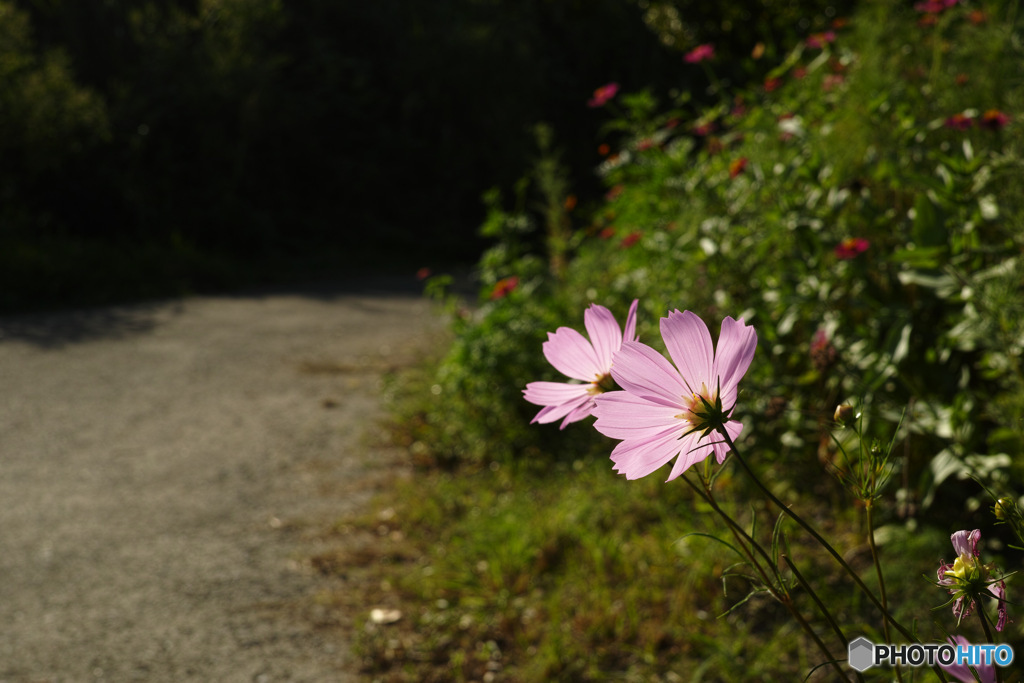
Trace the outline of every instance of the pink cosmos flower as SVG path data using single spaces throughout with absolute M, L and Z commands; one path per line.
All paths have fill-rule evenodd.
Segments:
M 693 312 L 676 310 L 660 321 L 661 334 L 674 365 L 651 347 L 635 341 L 625 341 L 615 357 L 611 375 L 623 390 L 605 393 L 595 398 L 595 428 L 604 435 L 622 440 L 610 454 L 616 470 L 631 480 L 646 476 L 677 457 L 668 479 L 675 479 L 691 466 L 714 453 L 718 462 L 723 462 L 729 450 L 712 422 L 719 421 L 734 441 L 744 426 L 729 417 L 736 402 L 739 381 L 748 369 L 756 348 L 757 338 L 753 328 L 729 317 L 723 319 L 716 355 L 707 326 Z
M 594 90 L 594 96 L 587 103 L 590 108 L 597 108 L 602 106 L 615 97 L 619 89 L 619 84 L 615 82 L 611 82 Z
M 638 300 L 634 300 L 628 312 L 624 333 L 620 328 L 614 317 L 607 308 L 593 303 L 584 313 L 584 321 L 590 341 L 574 328 L 562 327 L 548 335 L 548 339 L 543 345 L 543 353 L 552 366 L 563 374 L 583 383 L 531 382 L 524 391 L 524 398 L 534 404 L 544 406 L 531 422 L 545 424 L 564 418 L 560 428 L 564 429 L 569 424 L 587 417 L 593 410 L 595 397 L 613 387 L 610 375 L 614 355 L 625 342 L 635 342 L 636 314 Z
M 702 44 L 685 54 L 683 59 L 687 63 L 698 63 L 709 60 L 715 56 L 714 46 L 711 44 Z
M 964 664 L 954 664 L 946 665 L 940 663 L 941 668 L 948 674 L 962 683 L 974 683 L 980 678 L 981 683 L 995 683 L 996 679 L 996 673 L 995 666 L 991 663 L 977 665 L 975 668 L 978 674 L 978 678 L 975 678 L 968 665 Z M 956 635 L 948 637 L 947 642 L 955 647 L 970 645 L 970 642 L 963 636 Z
M 847 238 L 838 244 L 834 250 L 836 257 L 842 260 L 849 260 L 854 258 L 865 251 L 870 247 L 870 242 L 863 238 Z
M 980 537 L 980 530 L 976 529 L 969 532 L 965 530 L 958 531 L 951 535 L 951 541 L 958 556 L 952 564 L 941 563 L 937 573 L 937 585 L 947 588 L 950 594 L 954 596 L 953 605 L 953 612 L 959 621 L 970 615 L 978 599 L 983 596 L 995 597 L 998 604 L 998 619 L 996 625 L 996 631 L 1003 631 L 1007 621 L 1007 609 L 1005 599 L 1005 582 L 1001 579 L 990 579 L 991 567 L 979 563 L 980 555 L 977 548 Z

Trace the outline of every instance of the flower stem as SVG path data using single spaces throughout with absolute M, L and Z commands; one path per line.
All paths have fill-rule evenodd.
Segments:
M 881 565 L 874 536 L 873 515 L 873 500 L 866 500 L 866 516 L 868 541 L 876 571 L 880 592 L 880 600 L 883 610 L 888 611 L 887 597 Z M 887 619 L 883 619 L 883 629 L 885 636 L 887 642 L 892 642 L 890 625 Z M 893 668 L 897 678 L 900 683 L 903 681 L 901 667 L 897 665 Z
M 905 638 L 916 643 L 921 642 L 898 622 L 864 583 L 853 569 L 832 546 L 808 523 L 799 515 L 787 506 L 773 494 L 753 471 L 742 456 L 723 425 L 719 424 L 716 429 L 734 456 L 748 475 L 769 500 L 792 519 L 817 541 L 835 560 L 847 573 L 861 591 L 882 614 L 884 619 L 891 623 Z M 946 681 L 945 675 L 937 664 L 932 667 L 941 681 Z
M 985 612 L 984 606 L 979 601 L 978 608 L 978 615 L 983 627 L 984 632 L 988 643 L 995 643 L 989 624 L 989 619 Z M 995 672 L 996 683 L 1001 683 L 1002 679 L 1001 673 L 1001 669 L 999 666 L 995 666 L 993 661 L 993 668 Z
M 763 583 L 772 596 L 782 603 L 810 637 L 842 679 L 849 681 L 848 675 L 839 667 L 838 661 L 799 611 L 781 581 L 777 583 L 769 578 L 768 573 L 754 557 L 751 548 L 755 549 L 778 579 L 778 571 L 761 544 L 757 543 L 738 523 L 719 507 L 707 482 L 702 490 L 685 475 L 682 479 L 701 496 L 726 523 L 751 565 L 760 576 Z M 857 673 L 858 680 L 863 681 L 862 677 Z M 830 615 L 827 615 L 830 622 L 834 624 Z M 841 636 L 841 642 L 846 642 Z

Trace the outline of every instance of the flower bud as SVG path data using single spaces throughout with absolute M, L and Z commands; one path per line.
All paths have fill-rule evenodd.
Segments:
M 839 424 L 844 425 L 855 417 L 855 412 L 852 406 L 845 404 L 841 404 L 836 409 L 834 415 L 834 420 Z
M 1014 501 L 1008 497 L 1005 497 L 998 499 L 994 506 L 993 511 L 997 519 L 1001 520 L 1005 520 L 1009 515 L 1013 509 L 1014 505 Z

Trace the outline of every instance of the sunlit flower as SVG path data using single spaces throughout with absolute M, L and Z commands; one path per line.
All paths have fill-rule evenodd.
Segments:
M 991 662 L 977 665 L 975 667 L 978 675 L 977 679 L 973 673 L 967 664 L 940 664 L 943 671 L 962 683 L 974 683 L 980 679 L 981 683 L 995 683 L 996 679 L 996 672 L 995 667 Z M 972 645 L 964 636 L 955 635 L 948 638 L 947 642 L 955 647 Z
M 730 162 L 729 171 L 730 178 L 734 178 L 741 174 L 745 170 L 749 160 L 745 157 L 740 157 Z
M 991 130 L 999 130 L 1005 127 L 1010 122 L 1010 117 L 1001 111 L 994 109 L 990 109 L 985 112 L 978 123 L 979 127 Z
M 721 425 L 734 441 L 744 426 L 730 417 L 738 395 L 738 383 L 748 369 L 756 348 L 757 337 L 753 327 L 728 317 L 723 320 L 716 354 L 707 325 L 692 312 L 675 310 L 660 322 L 661 334 L 674 365 L 652 348 L 639 342 L 626 341 L 614 358 L 612 377 L 622 389 L 597 396 L 594 412 L 596 429 L 607 436 L 622 440 L 610 454 L 616 470 L 630 479 L 646 476 L 676 458 L 668 480 L 675 479 L 692 465 L 714 454 L 719 464 L 723 462 L 730 449 L 716 430 Z
M 619 89 L 619 83 L 612 82 L 595 89 L 593 96 L 587 103 L 590 108 L 597 108 L 602 106 L 615 97 Z
M 490 297 L 491 300 L 495 300 L 503 298 L 507 296 L 516 289 L 519 283 L 519 278 L 516 276 L 511 276 L 502 279 L 497 282 L 492 290 Z
M 980 530 L 969 531 L 964 530 L 958 531 L 951 535 L 951 541 L 957 556 L 952 564 L 941 563 L 937 573 L 937 585 L 945 588 L 955 597 L 952 601 L 954 614 L 959 622 L 973 611 L 977 600 L 984 596 L 996 598 L 998 605 L 998 617 L 995 630 L 1002 631 L 1007 621 L 1007 611 L 1005 597 L 1005 582 L 1001 579 L 990 579 L 992 567 L 980 563 L 980 555 L 977 548 L 980 538 Z
M 957 113 L 947 118 L 943 124 L 946 128 L 963 131 L 972 127 L 974 122 L 970 116 L 962 113 Z
M 698 46 L 684 55 L 684 61 L 688 63 L 699 63 L 713 58 L 715 54 L 714 47 L 712 44 L 703 44 Z
M 543 354 L 555 369 L 578 382 L 563 383 L 540 381 L 529 383 L 524 391 L 524 398 L 534 404 L 544 406 L 530 423 L 550 423 L 563 418 L 560 429 L 591 414 L 596 396 L 615 387 L 610 376 L 614 355 L 625 342 L 633 342 L 636 338 L 636 312 L 639 300 L 634 300 L 628 312 L 624 333 L 608 309 L 594 303 L 584 312 L 584 323 L 590 340 L 573 328 L 563 327 L 548 335 L 548 340 L 543 345 Z
M 838 244 L 834 250 L 836 257 L 842 260 L 849 260 L 854 258 L 868 249 L 870 245 L 869 241 L 863 238 L 847 238 Z

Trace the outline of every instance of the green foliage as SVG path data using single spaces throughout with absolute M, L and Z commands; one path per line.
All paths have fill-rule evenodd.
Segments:
M 744 316 L 759 330 L 759 349 L 739 411 L 766 458 L 785 458 L 795 474 L 819 471 L 819 458 L 833 458 L 825 430 L 837 402 L 852 397 L 892 426 L 906 406 L 904 466 L 917 483 L 906 495 L 932 501 L 930 459 L 947 452 L 968 472 L 966 456 L 1019 450 L 1024 430 L 1020 361 L 1022 333 L 1020 125 L 982 125 L 987 110 L 1021 111 L 1023 91 L 1008 79 L 1009 67 L 1021 56 L 1010 26 L 992 15 L 980 24 L 968 20 L 966 8 L 950 11 L 936 26 L 916 26 L 916 14 L 878 3 L 861 13 L 834 43 L 817 50 L 801 45 L 775 76 L 777 89 L 745 91 L 724 106 L 691 112 L 685 124 L 686 100 L 662 115 L 649 94 L 622 97 L 623 119 L 613 124 L 623 145 L 599 167 L 611 191 L 586 228 L 575 228 L 575 255 L 561 282 L 540 270 L 542 254 L 506 264 L 502 276 L 518 274 L 530 284 L 508 299 L 483 307 L 463 330 L 443 377 L 472 376 L 474 382 L 454 390 L 467 405 L 481 401 L 473 387 L 493 386 L 491 368 L 500 368 L 501 383 L 552 377 L 536 350 L 543 332 L 564 324 L 580 328 L 583 307 L 596 300 L 621 316 L 632 297 L 641 299 L 640 338 L 657 345 L 656 319 L 675 307 L 695 310 L 710 322 L 725 315 Z M 533 443 L 513 425 L 517 443 L 557 454 L 559 449 L 544 446 L 551 429 L 533 427 Z M 980 44 L 1001 46 L 1001 60 L 978 61 Z M 965 110 L 975 123 L 961 131 L 945 121 Z M 502 413 L 523 411 L 522 401 L 510 390 Z M 503 241 L 482 261 L 486 291 L 490 260 L 510 244 Z M 485 349 L 499 338 L 510 350 L 490 359 Z M 461 348 L 473 338 L 474 353 Z

